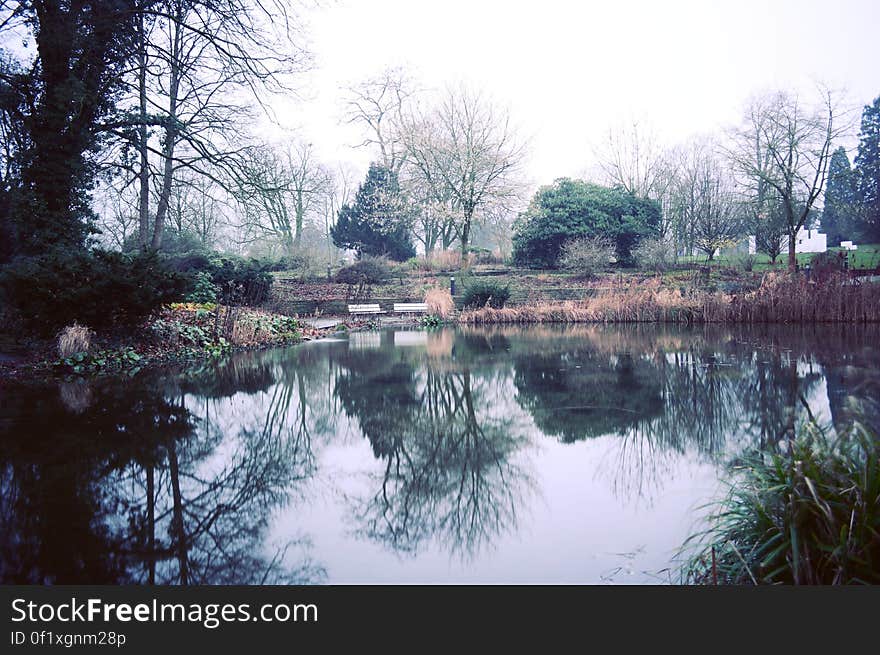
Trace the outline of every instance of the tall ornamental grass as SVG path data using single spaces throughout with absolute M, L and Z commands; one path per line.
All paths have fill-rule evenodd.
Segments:
M 690 539 L 683 552 L 691 552 L 683 568 L 684 582 L 692 584 L 778 584 L 801 585 L 880 584 L 880 439 L 858 424 L 833 439 L 811 424 L 804 428 L 781 452 L 748 458 L 736 469 L 727 496 L 711 509 L 706 529 Z

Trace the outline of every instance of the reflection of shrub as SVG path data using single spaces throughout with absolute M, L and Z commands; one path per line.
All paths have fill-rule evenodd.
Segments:
M 729 493 L 710 518 L 708 530 L 697 537 L 700 549 L 685 567 L 686 581 L 707 584 L 880 584 L 880 539 L 880 440 L 858 425 L 833 439 L 808 425 L 784 452 L 749 458 L 738 472 L 742 475 L 732 485 Z
M 570 239 L 563 244 L 558 264 L 563 268 L 582 277 L 593 277 L 604 269 L 614 260 L 615 248 L 613 240 L 599 236 Z
M 470 284 L 465 290 L 463 296 L 463 303 L 466 308 L 479 308 L 487 306 L 498 309 L 503 308 L 510 296 L 510 291 L 508 287 L 492 281 L 479 281 Z
M 660 238 L 649 238 L 641 241 L 639 245 L 633 250 L 633 256 L 638 266 L 644 269 L 659 272 L 666 270 L 675 262 L 675 254 L 674 247 L 667 240 Z
M 391 267 L 386 259 L 377 257 L 365 257 L 349 266 L 342 268 L 336 273 L 335 282 L 352 285 L 364 283 L 367 284 L 378 284 L 384 282 L 390 278 L 391 274 Z
M 447 289 L 439 287 L 435 287 L 427 290 L 424 301 L 428 306 L 428 313 L 433 316 L 437 316 L 441 318 L 446 318 L 451 314 L 455 307 L 452 297 Z
M 185 278 L 168 270 L 155 254 L 126 255 L 121 253 L 97 250 L 93 252 L 57 253 L 20 261 L 5 270 L 0 283 L 6 301 L 18 314 L 26 326 L 44 335 L 51 334 L 63 326 L 77 322 L 97 330 L 135 326 L 161 305 L 182 298 L 189 284 Z

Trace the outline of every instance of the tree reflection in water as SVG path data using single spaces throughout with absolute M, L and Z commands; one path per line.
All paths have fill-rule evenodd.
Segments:
M 384 358 L 381 352 L 348 352 L 342 362 L 347 371 L 338 378 L 335 391 L 346 413 L 356 418 L 364 435 L 369 439 L 375 454 L 384 464 L 382 472 L 370 483 L 374 491 L 366 497 L 351 500 L 358 533 L 398 552 L 414 554 L 434 539 L 448 552 L 469 558 L 486 548 L 501 534 L 516 531 L 518 515 L 534 490 L 532 475 L 516 455 L 529 439 L 510 414 L 493 410 L 510 377 L 505 368 L 472 370 L 473 351 L 459 352 L 455 360 L 437 356 L 437 345 L 449 335 L 433 334 L 428 337 L 433 356 L 411 360 L 403 356 Z
M 800 421 L 813 420 L 839 427 L 857 419 L 880 428 L 880 355 L 877 326 L 828 328 L 742 327 L 581 326 L 564 328 L 538 328 L 465 329 L 396 335 L 392 332 L 292 349 L 248 353 L 182 373 L 156 371 L 121 380 L 105 379 L 7 385 L 0 411 L 0 581 L 11 583 L 207 583 L 311 582 L 325 580 L 325 571 L 311 559 L 309 538 L 293 530 L 279 543 L 269 543 L 279 511 L 287 506 L 295 528 L 299 508 L 310 509 L 326 446 L 370 442 L 362 466 L 374 472 L 364 492 L 335 496 L 354 523 L 354 536 L 412 556 L 434 547 L 469 562 L 520 530 L 539 493 L 538 474 L 553 476 L 542 455 L 546 450 L 568 451 L 623 503 L 651 503 L 694 464 L 715 467 L 752 452 L 777 449 Z M 340 489 L 325 481 L 316 486 L 336 494 Z M 320 530 L 340 531 L 343 525 L 321 525 Z
M 287 431 L 243 426 L 232 440 L 196 422 L 169 381 L 160 376 L 141 375 L 127 382 L 63 383 L 54 395 L 41 385 L 15 389 L 0 421 L 0 532 L 3 536 L 0 580 L 11 583 L 94 583 L 229 584 L 314 581 L 322 571 L 308 561 L 291 568 L 283 559 L 289 543 L 270 556 L 262 556 L 262 541 L 272 509 L 285 502 L 290 486 L 310 474 L 308 445 Z

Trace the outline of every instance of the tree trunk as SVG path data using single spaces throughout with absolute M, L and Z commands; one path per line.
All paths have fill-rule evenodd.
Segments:
M 469 241 L 469 234 L 471 225 L 472 213 L 469 212 L 465 214 L 460 236 L 461 242 L 461 267 L 463 270 L 469 267 L 468 249 Z
M 788 236 L 788 269 L 790 273 L 795 273 L 797 270 L 796 247 L 796 232 L 790 232 Z
M 304 218 L 304 209 L 303 205 L 302 192 L 298 192 L 298 195 L 295 208 L 295 229 L 292 247 L 293 251 L 298 251 L 301 245 L 302 233 Z
M 163 173 L 162 185 L 156 212 L 152 242 L 152 248 L 157 251 L 161 246 L 165 219 L 169 205 L 173 179 L 173 157 L 179 130 L 177 111 L 179 89 L 181 73 L 180 50 L 182 14 L 179 10 L 176 17 L 177 25 L 174 32 L 170 65 L 171 69 L 171 76 L 169 88 L 169 112 L 165 132 L 165 143 L 163 149 L 164 168 Z
M 146 250 L 150 243 L 149 208 L 149 191 L 148 132 L 146 123 L 147 113 L 146 73 L 147 63 L 145 43 L 145 32 L 143 14 L 142 11 L 138 17 L 139 116 L 140 122 L 138 130 L 138 146 L 140 158 L 140 164 L 139 179 L 140 183 L 139 212 L 139 243 L 142 250 Z
M 154 466 L 151 464 L 146 467 L 147 481 L 147 505 L 148 509 L 147 522 L 147 528 L 148 532 L 147 539 L 148 561 L 149 570 L 148 575 L 149 585 L 155 585 L 156 558 L 155 543 L 155 497 Z

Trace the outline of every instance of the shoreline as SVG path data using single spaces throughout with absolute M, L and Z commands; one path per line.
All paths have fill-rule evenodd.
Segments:
M 880 323 L 880 284 L 870 282 L 854 284 L 851 279 L 834 277 L 818 282 L 782 275 L 767 276 L 757 289 L 739 294 L 664 286 L 659 278 L 621 285 L 588 299 L 537 302 L 494 308 L 465 309 L 444 319 L 434 317 L 435 324 L 468 326 L 565 324 L 623 324 L 646 323 L 686 325 L 713 324 L 763 324 L 800 325 L 823 324 L 852 325 Z M 398 327 L 424 327 L 424 315 L 388 316 L 367 316 L 336 315 L 303 317 L 291 316 L 261 308 L 237 307 L 192 303 L 175 303 L 165 307 L 130 334 L 92 335 L 83 348 L 62 358 L 57 349 L 58 338 L 15 342 L 14 351 L 0 351 L 0 379 L 7 380 L 30 376 L 46 377 L 108 374 L 137 370 L 143 367 L 198 360 L 247 350 L 298 344 L 338 333 Z

